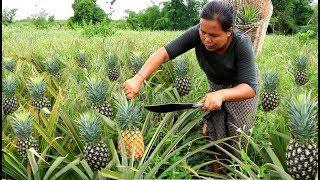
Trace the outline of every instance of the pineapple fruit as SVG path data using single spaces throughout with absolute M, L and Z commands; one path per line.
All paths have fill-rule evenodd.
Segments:
M 265 90 L 262 95 L 262 104 L 263 110 L 267 112 L 270 111 L 274 110 L 279 104 L 280 98 L 278 93 L 276 90 L 277 87 L 279 82 L 278 83 L 278 78 L 276 73 L 275 72 L 267 71 L 264 78 L 264 84 Z
M 293 136 L 286 148 L 286 161 L 289 171 L 294 178 L 295 179 L 312 179 L 317 171 L 318 163 L 318 150 L 316 145 L 313 141 L 313 137 L 317 134 L 317 125 L 315 119 L 317 116 L 317 104 L 316 100 L 311 100 L 311 93 L 307 94 L 302 94 L 290 100 L 287 104 L 288 114 L 291 120 L 289 125 L 290 127 L 291 133 Z
M 302 54 L 298 56 L 296 63 L 295 80 L 298 85 L 304 85 L 308 82 L 308 78 L 306 69 L 307 63 L 307 56 L 304 54 Z
M 51 108 L 51 104 L 49 100 L 45 97 L 45 81 L 43 77 L 41 76 L 36 76 L 30 78 L 27 85 L 32 98 L 32 106 L 39 110 L 46 107 L 50 112 Z
M 84 113 L 77 122 L 80 128 L 80 132 L 85 142 L 84 152 L 83 150 L 84 157 L 86 161 L 93 170 L 100 170 L 101 168 L 105 168 L 108 162 L 110 161 L 111 157 L 108 149 L 106 145 L 101 139 L 101 118 L 93 113 L 91 112 L 87 112 L 89 113 Z
M 91 100 L 93 108 L 98 110 L 99 112 L 100 113 L 108 117 L 111 117 L 113 113 L 112 110 L 112 108 L 110 104 L 106 102 L 106 88 L 104 83 L 102 79 L 96 76 L 92 76 L 87 78 L 86 90 L 89 98 Z
M 144 153 L 145 148 L 141 131 L 139 130 L 140 122 L 142 117 L 140 108 L 132 101 L 127 101 L 124 96 L 122 99 L 123 100 L 119 100 L 115 103 L 117 103 L 118 107 L 117 119 L 119 124 L 120 130 L 121 128 L 120 134 L 124 144 L 125 150 L 127 157 L 131 158 L 131 156 L 133 156 L 135 161 L 141 159 Z M 118 143 L 118 149 L 120 153 L 121 151 L 121 146 L 120 139 Z
M 18 106 L 18 102 L 15 96 L 16 82 L 16 80 L 14 76 L 9 74 L 4 80 L 3 83 L 3 93 L 4 95 L 2 103 L 2 108 L 5 115 L 9 115 L 10 114 L 16 110 L 17 110 Z
M 58 60 L 50 59 L 52 60 L 47 60 L 45 63 L 45 70 L 50 74 L 58 78 L 60 78 L 62 76 L 61 67 L 61 66 Z
M 3 64 L 4 68 L 8 70 L 9 71 L 14 72 L 15 66 L 15 62 L 11 59 L 6 58 L 4 59 L 3 60 Z
M 175 82 L 175 86 L 180 96 L 184 96 L 188 94 L 191 90 L 191 80 L 189 76 L 188 75 L 188 63 L 183 59 L 175 61 L 174 69 L 176 76 Z
M 136 52 L 131 55 L 131 59 L 132 71 L 133 75 L 137 74 L 143 65 L 144 56 L 143 55 L 141 52 Z
M 82 68 L 88 68 L 88 60 L 84 52 L 80 52 L 77 54 L 77 58 L 76 58 L 78 65 Z
M 114 81 L 118 79 L 120 75 L 120 72 L 117 67 L 118 59 L 116 55 L 112 53 L 109 53 L 107 57 L 108 72 L 108 76 L 111 81 Z
M 30 113 L 23 111 L 19 111 L 21 112 L 15 113 L 12 124 L 13 124 L 13 128 L 15 133 L 18 138 L 18 142 L 17 143 L 18 147 L 18 151 L 21 156 L 25 158 L 26 154 L 27 149 L 34 148 L 39 154 L 39 148 L 38 144 L 36 140 L 32 135 L 32 130 L 33 118 L 28 114 Z

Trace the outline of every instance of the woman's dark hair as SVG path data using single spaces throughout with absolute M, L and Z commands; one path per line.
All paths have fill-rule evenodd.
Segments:
M 205 5 L 201 11 L 200 16 L 201 18 L 209 20 L 218 20 L 220 23 L 224 31 L 230 31 L 233 26 L 233 20 L 234 22 L 233 13 L 233 8 L 231 4 L 226 2 L 218 1 L 214 1 L 216 0 L 209 2 L 206 4 Z

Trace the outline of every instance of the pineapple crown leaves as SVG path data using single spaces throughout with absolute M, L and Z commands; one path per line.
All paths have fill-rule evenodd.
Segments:
M 107 57 L 106 58 L 108 67 L 111 69 L 115 68 L 117 64 L 118 60 L 118 56 L 117 58 L 116 54 L 112 53 L 108 53 Z
M 278 85 L 279 83 L 278 74 L 274 71 L 268 71 L 265 73 L 264 80 L 264 84 L 266 91 L 274 91 Z
M 249 4 L 244 4 L 243 6 L 242 4 L 241 10 L 237 15 L 237 22 L 242 25 L 244 25 L 256 22 L 258 19 L 260 14 L 258 10 L 253 6 Z
M 305 70 L 307 66 L 307 56 L 304 52 L 303 54 L 298 55 L 296 62 L 296 66 L 297 70 Z
M 106 87 L 103 80 L 96 75 L 91 75 L 93 76 L 87 77 L 86 90 L 89 97 L 92 102 L 92 103 L 97 104 L 103 103 L 106 99 Z
M 14 96 L 17 84 L 17 80 L 15 76 L 11 74 L 7 75 L 3 81 L 3 91 L 5 95 L 5 96 L 10 97 Z
M 298 141 L 299 142 L 304 143 L 312 138 L 316 135 L 317 131 L 317 125 L 315 120 L 317 117 L 317 102 L 315 99 L 311 99 L 311 92 L 307 93 L 303 93 L 295 96 L 287 100 L 286 106 L 288 113 L 288 114 L 291 119 L 289 126 L 293 135 Z
M 174 70 L 177 76 L 186 76 L 188 72 L 189 68 L 189 65 L 187 60 L 185 59 L 179 59 L 175 61 L 174 62 Z
M 87 57 L 84 52 L 80 51 L 81 52 L 78 52 L 77 56 L 76 60 L 77 58 L 78 63 L 82 64 L 86 64 L 88 60 Z
M 89 143 L 93 143 L 95 144 L 99 142 L 101 135 L 101 117 L 93 112 L 91 111 L 90 111 L 81 115 L 77 122 L 78 126 L 79 124 L 79 129 L 82 136 L 85 142 Z
M 59 72 L 61 68 L 61 65 L 59 61 L 54 59 L 50 59 L 50 60 L 45 61 L 45 70 L 51 74 L 53 75 Z
M 11 58 L 6 58 L 4 59 L 3 60 L 3 65 L 5 68 L 6 69 L 10 71 L 14 71 L 15 63 Z
M 134 102 L 132 101 L 128 101 L 123 93 L 121 94 L 119 94 L 115 95 L 115 103 L 117 107 L 118 111 L 116 117 L 120 126 L 121 130 L 136 130 L 140 128 L 142 116 L 140 107 Z
M 22 139 L 30 137 L 32 134 L 32 130 L 33 118 L 34 117 L 30 116 L 29 112 L 28 112 L 24 110 L 21 110 L 15 113 L 13 118 L 12 125 L 13 125 L 15 134 L 17 135 L 19 139 Z
M 43 98 L 44 97 L 45 89 L 45 80 L 43 76 L 37 75 L 38 76 L 31 77 L 29 78 L 27 86 L 29 91 L 31 95 L 34 100 L 39 100 Z
M 142 52 L 135 52 L 131 53 L 131 64 L 132 66 L 135 70 L 139 70 L 142 66 L 143 64 L 144 56 Z

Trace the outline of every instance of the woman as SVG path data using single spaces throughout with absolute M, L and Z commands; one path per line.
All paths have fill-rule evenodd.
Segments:
M 206 75 L 212 89 L 203 98 L 203 105 L 202 110 L 210 112 L 204 117 L 202 134 L 209 137 L 211 141 L 226 137 L 238 135 L 237 128 L 251 128 L 251 119 L 255 114 L 257 107 L 257 100 L 256 96 L 258 89 L 258 75 L 256 66 L 254 60 L 254 54 L 252 50 L 252 43 L 250 37 L 246 35 L 241 31 L 233 28 L 234 19 L 233 18 L 233 9 L 231 5 L 220 1 L 211 1 L 204 6 L 201 12 L 199 24 L 187 30 L 180 36 L 159 49 L 151 55 L 137 74 L 132 78 L 124 82 L 123 87 L 128 99 L 132 99 L 136 97 L 144 80 L 158 68 L 162 64 L 194 48 L 199 65 Z M 212 168 L 214 172 L 219 172 L 219 163 L 213 163 Z M 229 144 L 235 146 L 237 142 L 233 141 Z M 233 152 L 238 157 L 240 155 Z M 216 158 L 223 158 L 222 154 L 221 156 Z M 244 141 L 242 145 L 246 145 Z

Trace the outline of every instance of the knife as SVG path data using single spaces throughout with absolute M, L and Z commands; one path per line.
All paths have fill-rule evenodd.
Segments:
M 180 110 L 189 109 L 201 108 L 203 106 L 203 102 L 199 102 L 194 104 L 190 103 L 172 103 L 166 104 L 152 105 L 148 105 L 144 106 L 145 108 L 146 109 L 152 112 L 164 113 L 176 111 Z

